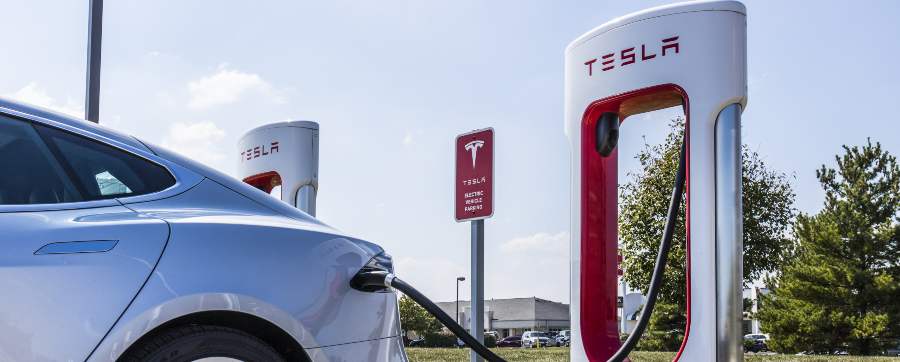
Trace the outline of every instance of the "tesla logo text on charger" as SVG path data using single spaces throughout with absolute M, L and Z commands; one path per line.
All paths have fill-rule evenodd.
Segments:
M 594 58 L 589 60 L 584 63 L 587 67 L 588 75 L 592 77 L 594 68 L 594 63 L 600 61 L 601 71 L 609 71 L 615 69 L 616 66 L 623 67 L 635 63 L 639 61 L 643 62 L 656 58 L 658 54 L 655 51 L 653 45 L 648 49 L 647 44 L 640 44 L 639 55 L 636 47 L 632 47 L 621 50 L 617 52 L 611 52 L 603 55 L 599 58 Z M 673 37 L 662 39 L 660 45 L 661 49 L 660 51 L 662 57 L 668 54 L 678 54 L 680 50 L 678 40 L 680 36 L 673 36 Z
M 249 160 L 257 158 L 279 152 L 279 141 L 272 141 L 269 145 L 265 145 L 257 146 L 248 149 L 241 152 L 241 161 Z

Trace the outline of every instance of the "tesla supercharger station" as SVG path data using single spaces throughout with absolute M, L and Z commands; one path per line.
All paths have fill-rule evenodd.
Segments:
M 599 116 L 607 111 L 617 113 L 620 122 L 644 122 L 633 115 L 679 105 L 683 107 L 687 131 L 686 192 L 687 226 L 686 265 L 674 259 L 668 267 L 685 267 L 687 271 L 687 331 L 675 360 L 692 361 L 739 361 L 743 359 L 741 340 L 742 270 L 740 115 L 747 103 L 746 10 L 738 1 L 684 3 L 650 9 L 615 19 L 579 37 L 567 47 L 565 59 L 565 129 L 572 146 L 571 320 L 572 326 L 571 361 L 606 361 L 620 346 L 617 324 L 617 152 L 604 157 L 597 152 L 596 127 Z
M 319 125 L 314 121 L 287 121 L 264 125 L 248 131 L 240 140 L 238 146 L 240 156 L 238 172 L 243 181 L 269 194 L 280 185 L 281 195 L 273 195 L 315 217 L 316 203 L 316 195 L 318 187 L 318 143 Z

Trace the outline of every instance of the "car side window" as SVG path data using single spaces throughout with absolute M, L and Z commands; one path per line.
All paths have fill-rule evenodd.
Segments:
M 175 184 L 175 179 L 164 167 L 110 146 L 62 130 L 35 124 L 35 127 L 46 142 L 50 149 L 54 153 L 71 176 L 75 185 L 86 200 L 94 200 L 141 195 L 161 191 Z
M 0 169 L 2 173 L 0 177 L 0 205 L 46 204 L 83 201 L 82 197 L 50 151 L 42 141 L 36 131 L 29 122 L 0 116 Z

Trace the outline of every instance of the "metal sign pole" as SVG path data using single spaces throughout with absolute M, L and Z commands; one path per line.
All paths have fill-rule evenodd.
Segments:
M 470 325 L 469 332 L 479 342 L 484 343 L 485 314 L 484 309 L 484 219 L 493 216 L 494 132 L 493 128 L 485 128 L 456 136 L 455 144 L 455 218 L 457 222 L 471 221 L 471 282 Z M 472 350 L 469 361 L 475 362 L 483 360 Z
M 85 102 L 85 118 L 89 121 L 99 124 L 99 97 L 101 57 L 102 20 L 103 4 L 103 0 L 90 0 L 89 21 L 89 29 L 87 49 L 86 93 Z
M 484 280 L 483 276 L 484 270 L 484 220 L 480 219 L 471 221 L 471 311 L 470 332 L 473 337 L 483 344 L 484 340 L 484 332 L 483 328 L 484 310 Z M 476 362 L 482 361 L 482 358 L 474 351 L 470 351 L 470 362 Z

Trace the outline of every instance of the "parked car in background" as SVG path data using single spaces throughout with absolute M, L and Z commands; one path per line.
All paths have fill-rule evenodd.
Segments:
M 547 333 L 547 335 L 549 339 L 548 345 L 550 346 L 559 347 L 563 345 L 563 343 L 558 339 L 559 333 L 558 331 L 552 331 Z
M 522 336 L 522 347 L 529 348 L 544 347 L 550 345 L 550 339 L 546 332 L 536 331 L 526 331 Z
M 569 330 L 562 330 L 557 334 L 556 338 L 559 345 L 564 346 L 569 346 L 570 342 L 571 335 L 571 331 Z
M 513 336 L 505 337 L 497 342 L 497 347 L 522 347 L 522 335 L 515 335 Z
M 885 351 L 885 355 L 890 356 L 900 356 L 900 344 L 899 344 L 894 347 L 886 349 Z
M 769 336 L 765 334 L 745 334 L 744 339 L 760 340 L 767 341 L 769 338 Z
M 744 348 L 746 352 L 764 352 L 768 350 L 767 342 L 769 338 L 768 335 L 762 334 L 748 334 L 744 336 Z
M 425 338 L 423 337 L 419 337 L 416 339 L 410 340 L 408 344 L 408 347 L 421 347 L 425 345 Z

